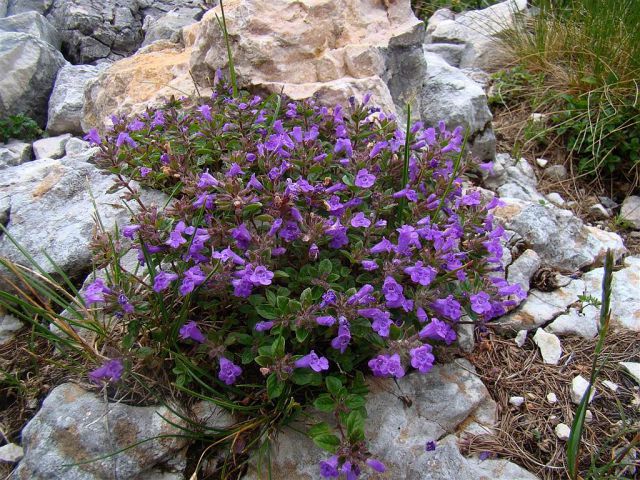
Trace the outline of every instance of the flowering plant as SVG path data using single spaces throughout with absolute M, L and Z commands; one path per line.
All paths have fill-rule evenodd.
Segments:
M 456 329 L 461 322 L 487 322 L 518 303 L 525 296 L 518 286 L 507 285 L 501 265 L 503 228 L 494 224 L 490 211 L 500 203 L 497 199 L 483 200 L 481 192 L 463 186 L 461 174 L 463 137 L 461 129 L 425 128 L 419 121 L 402 130 L 395 120 L 369 105 L 369 96 L 346 107 L 323 108 L 311 100 L 282 105 L 279 98 L 262 98 L 243 93 L 233 98 L 228 87 L 218 84 L 212 97 L 195 104 L 183 99 L 129 121 L 113 117 L 113 129 L 102 139 L 94 129 L 85 137 L 101 149 L 96 162 L 118 176 L 116 189 L 124 189 L 126 199 L 139 203 L 139 211 L 117 239 L 102 235 L 95 242 L 98 263 L 116 270 L 107 280 L 96 280 L 83 291 L 87 303 L 121 319 L 122 335 L 108 338 L 115 359 L 92 373 L 93 381 L 112 381 L 151 364 L 168 372 L 177 388 L 201 398 L 215 398 L 218 403 L 244 415 L 258 415 L 265 407 L 280 412 L 279 423 L 289 420 L 304 404 L 333 413 L 338 429 L 319 421 L 308 432 L 316 444 L 333 455 L 319 465 L 322 476 L 356 478 L 364 466 L 382 472 L 386 467 L 367 450 L 364 432 L 366 383 L 363 374 L 400 378 L 413 369 L 424 375 L 432 368 L 437 350 L 456 341 Z M 172 197 L 164 209 L 144 204 L 132 179 L 145 186 L 163 190 Z M 132 273 L 120 268 L 119 260 L 128 248 L 136 249 L 140 268 Z M 263 435 L 274 424 L 257 422 L 256 435 Z

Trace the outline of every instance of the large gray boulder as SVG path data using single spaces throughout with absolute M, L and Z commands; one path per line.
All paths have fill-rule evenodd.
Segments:
M 14 15 L 6 18 L 0 18 L 0 31 L 9 32 L 17 32 L 30 34 L 54 47 L 55 49 L 59 50 L 61 46 L 61 39 L 59 33 L 51 23 L 43 16 L 39 13 L 32 11 Z
M 8 1 L 9 0 L 0 0 L 0 18 L 2 18 L 6 16 L 7 15 Z
M 507 0 L 480 10 L 472 10 L 458 14 L 445 10 L 439 11 L 430 18 L 427 28 L 427 43 L 441 44 L 440 51 L 448 50 L 447 56 L 454 66 L 481 68 L 487 70 L 494 69 L 503 65 L 506 58 L 497 40 L 502 33 L 513 27 L 519 16 L 525 13 L 527 6 L 527 0 Z M 463 45 L 462 50 L 455 45 Z
M 66 62 L 62 54 L 49 44 L 29 34 L 10 32 L 0 32 L 0 91 L 0 111 L 7 115 L 26 114 L 44 126 L 46 120 L 48 99 L 53 87 L 57 72 Z
M 453 363 L 435 366 L 427 375 L 412 373 L 398 380 L 397 386 L 391 379 L 371 379 L 366 408 L 370 414 L 366 426 L 366 434 L 372 456 L 383 462 L 388 469 L 383 476 L 369 476 L 366 467 L 362 478 L 381 478 L 414 480 L 459 479 L 468 480 L 482 478 L 532 480 L 536 477 L 508 462 L 500 460 L 481 462 L 463 457 L 459 451 L 454 433 L 471 428 L 477 433 L 490 430 L 495 419 L 495 405 L 481 381 L 474 373 L 473 366 L 465 360 L 457 360 Z M 284 429 L 272 444 L 271 465 L 273 478 L 283 479 L 320 480 L 318 462 L 330 456 L 312 443 L 306 436 L 291 429 Z M 244 480 L 256 480 L 260 478 L 257 459 L 251 463 Z M 439 444 L 434 451 L 426 452 L 425 443 L 432 440 Z
M 436 125 L 440 120 L 444 120 L 448 128 L 462 126 L 468 131 L 472 154 L 479 160 L 492 160 L 495 155 L 495 139 L 491 127 L 492 115 L 488 107 L 487 98 L 482 87 L 468 77 L 458 69 L 450 65 L 441 57 L 437 54 L 426 51 L 424 55 L 427 66 L 427 73 L 420 97 L 420 112 L 422 120 L 427 124 L 432 126 Z
M 87 391 L 76 385 L 68 383 L 56 387 L 45 400 L 41 409 L 22 431 L 22 445 L 25 451 L 24 457 L 13 474 L 13 480 L 95 480 L 116 478 L 121 480 L 144 478 L 182 478 L 182 474 L 168 477 L 153 467 L 167 464 L 180 455 L 180 451 L 187 444 L 187 440 L 178 436 L 182 433 L 179 426 L 186 423 L 167 407 L 138 407 L 117 403 L 105 403 L 103 397 Z M 143 442 L 116 455 L 93 461 L 138 443 Z M 184 458 L 173 468 L 184 469 Z M 167 422 L 162 417 L 171 421 L 175 426 Z
M 538 192 L 537 187 L 537 180 L 535 172 L 532 167 L 525 158 L 516 159 L 505 153 L 501 153 L 496 155 L 492 170 L 482 172 L 484 186 L 494 191 L 501 197 L 516 198 L 522 200 L 536 202 L 545 201 L 545 197 Z
M 71 62 L 77 64 L 86 64 L 105 59 L 115 60 L 128 56 L 139 48 L 143 40 L 143 22 L 146 17 L 156 19 L 177 7 L 184 9 L 199 9 L 201 3 L 197 0 L 140 0 L 136 1 L 122 0 L 53 0 L 53 4 L 46 17 L 57 27 L 62 36 L 63 50 Z
M 586 225 L 570 211 L 558 208 L 549 203 L 543 203 L 511 198 L 501 198 L 505 204 L 494 211 L 495 218 L 508 230 L 515 232 L 523 239 L 527 246 L 536 252 L 540 258 L 542 266 L 554 268 L 567 273 L 571 273 L 603 262 L 608 248 L 612 249 L 617 259 L 627 252 L 621 237 L 617 234 Z
M 177 43 L 182 41 L 182 29 L 185 27 L 194 23 L 202 17 L 203 9 L 195 8 L 177 8 L 166 13 L 166 14 L 156 17 L 149 15 L 145 17 L 142 27 L 144 34 L 144 40 L 142 44 L 143 47 L 159 40 L 168 40 Z
M 53 90 L 49 101 L 47 131 L 54 135 L 65 133 L 81 134 L 83 130 L 81 125 L 82 111 L 85 99 L 84 95 L 86 87 L 98 76 L 102 68 L 89 65 L 65 65 L 58 72 Z
M 107 230 L 111 230 L 117 224 L 129 223 L 129 212 L 123 207 L 119 193 L 106 193 L 113 184 L 113 178 L 86 161 L 95 153 L 93 149 L 81 154 L 56 160 L 42 159 L 6 169 L 0 179 L 0 205 L 7 204 L 7 232 L 21 244 L 46 271 L 53 274 L 55 270 L 45 256 L 45 251 L 68 276 L 78 279 L 92 268 L 91 255 L 89 246 L 95 230 L 93 196 L 102 222 Z M 26 263 L 25 259 L 7 236 L 2 234 L 0 238 L 0 255 L 19 263 Z M 142 190 L 143 202 L 163 206 L 167 198 L 159 192 Z M 9 288 L 2 281 L 0 275 L 0 290 Z
M 9 0 L 6 2 L 7 8 L 6 16 L 9 16 L 27 12 L 35 11 L 36 12 L 43 15 L 48 11 L 52 4 L 53 0 Z

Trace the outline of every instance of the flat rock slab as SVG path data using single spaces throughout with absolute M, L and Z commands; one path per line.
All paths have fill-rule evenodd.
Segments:
M 49 273 L 56 272 L 45 256 L 45 251 L 68 276 L 78 278 L 91 268 L 91 255 L 89 247 L 95 229 L 93 196 L 102 221 L 108 231 L 117 224 L 129 223 L 130 214 L 124 207 L 120 198 L 121 193 L 105 193 L 113 184 L 113 178 L 86 161 L 86 156 L 91 154 L 91 150 L 84 154 L 58 159 L 42 159 L 6 169 L 0 179 L 0 206 L 4 205 L 4 212 L 8 219 L 6 226 L 8 233 L 28 251 L 36 261 Z M 25 264 L 26 260 L 6 234 L 0 234 L 0 254 L 15 262 Z M 153 191 L 142 191 L 143 200 L 149 205 L 164 205 L 166 195 Z M 0 279 L 0 290 L 9 288 Z
M 435 366 L 432 371 L 425 375 L 413 373 L 398 380 L 398 386 L 390 379 L 372 379 L 366 407 L 370 415 L 366 423 L 366 434 L 372 456 L 383 462 L 388 469 L 385 473 L 369 477 L 365 467 L 362 478 L 423 480 L 428 479 L 475 479 L 484 478 L 529 480 L 537 478 L 509 462 L 499 461 L 480 462 L 462 457 L 456 443 L 456 437 L 452 433 L 482 419 L 493 420 L 495 407 L 485 387 L 475 374 L 472 365 L 465 360 L 457 360 L 453 363 Z M 286 429 L 276 438 L 271 456 L 272 475 L 274 479 L 320 480 L 318 463 L 329 456 L 317 447 L 306 436 L 291 429 Z M 255 458 L 244 480 L 255 480 L 262 478 L 258 472 L 263 466 Z M 435 451 L 426 453 L 425 446 L 427 441 L 440 439 Z M 400 397 L 410 400 L 411 405 L 403 401 Z M 487 414 L 487 406 L 492 411 Z
M 44 401 L 41 409 L 22 431 L 22 439 L 25 452 L 22 460 L 13 475 L 13 480 L 77 480 L 132 479 L 175 456 L 187 444 L 185 439 L 174 437 L 159 438 L 147 441 L 111 457 L 74 466 L 69 466 L 108 455 L 147 439 L 163 435 L 179 435 L 182 431 L 166 422 L 163 416 L 179 426 L 185 423 L 166 407 L 138 407 L 117 403 L 105 403 L 104 399 L 73 384 L 64 384 L 55 388 Z

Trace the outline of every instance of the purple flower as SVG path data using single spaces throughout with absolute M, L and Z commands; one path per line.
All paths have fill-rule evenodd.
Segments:
M 334 317 L 329 315 L 330 316 L 320 316 L 316 317 L 316 321 L 319 325 L 326 326 L 331 326 L 335 324 L 336 320 Z
M 429 452 L 430 451 L 434 451 L 436 448 L 436 441 L 432 440 L 430 440 L 426 442 L 425 446 L 425 450 Z
M 411 280 L 415 283 L 425 286 L 427 286 L 434 280 L 437 275 L 437 270 L 430 266 L 424 267 L 422 261 L 418 261 L 414 266 L 404 268 L 404 272 L 408 275 L 410 275 Z
M 348 244 L 349 240 L 347 236 L 347 227 L 342 226 L 339 219 L 336 218 L 335 222 L 328 225 L 325 229 L 325 233 L 330 236 L 332 240 L 329 244 L 330 247 L 335 249 L 340 248 Z
M 124 143 L 127 143 L 130 147 L 135 148 L 139 145 L 131 138 L 127 132 L 120 132 L 118 136 L 116 141 L 116 145 L 117 147 L 121 147 Z
M 226 173 L 225 175 L 228 177 L 232 177 L 240 175 L 244 175 L 245 172 L 244 172 L 238 164 L 234 162 Z
M 145 127 L 145 123 L 138 119 L 135 119 L 133 122 L 128 125 L 127 129 L 131 132 L 133 132 L 141 130 Z
M 100 137 L 96 128 L 93 128 L 89 130 L 89 131 L 83 138 L 91 144 L 94 145 L 100 145 L 102 141 Z
M 284 226 L 279 232 L 280 238 L 287 242 L 291 242 L 295 240 L 299 237 L 301 233 L 297 223 L 291 221 L 287 221 Z
M 141 228 L 141 225 L 133 224 L 132 225 L 128 225 L 123 228 L 122 232 L 122 236 L 123 236 L 127 238 L 133 239 L 134 234 Z
M 344 152 L 347 157 L 351 157 L 353 155 L 353 151 L 350 139 L 346 138 L 338 138 L 335 145 L 334 153 Z
M 357 480 L 360 474 L 360 468 L 355 464 L 349 461 L 345 461 L 341 468 L 341 472 L 345 474 L 346 480 Z
M 410 350 L 411 361 L 411 365 L 415 368 L 419 370 L 419 372 L 424 374 L 429 372 L 433 367 L 433 363 L 435 359 L 432 353 L 432 348 L 429 344 L 425 344 L 421 346 Z
M 374 185 L 376 179 L 375 175 L 369 173 L 367 169 L 362 169 L 357 172 L 354 183 L 357 186 L 361 188 L 369 188 Z
M 211 107 L 210 106 L 206 104 L 199 107 L 198 110 L 206 121 L 212 121 L 211 111 Z
M 186 229 L 186 224 L 181 220 L 170 234 L 169 240 L 165 243 L 172 248 L 177 248 L 181 245 L 186 243 L 187 241 L 182 235 Z
M 182 296 L 186 296 L 186 295 L 194 290 L 194 288 L 200 285 L 205 281 L 206 277 L 205 275 L 198 266 L 194 266 L 185 271 L 183 280 L 179 288 L 179 291 Z
M 128 297 L 124 294 L 122 293 L 118 295 L 118 299 L 117 299 L 120 306 L 121 306 L 124 313 L 133 313 L 134 311 L 134 306 L 130 303 Z
M 317 259 L 319 255 L 319 248 L 314 242 L 309 248 L 308 252 L 308 256 L 309 260 L 313 261 L 317 260 Z
M 368 271 L 372 271 L 378 269 L 378 265 L 375 261 L 371 260 L 363 260 L 361 263 L 364 269 Z
M 371 308 L 367 309 L 359 309 L 358 314 L 368 319 L 373 320 L 372 324 L 372 328 L 376 333 L 382 337 L 388 337 L 390 332 L 390 327 L 393 323 L 390 317 L 390 313 L 386 311 L 383 311 L 377 308 Z
M 397 253 L 407 253 L 412 245 L 419 249 L 421 246 L 418 233 L 414 227 L 407 225 L 402 225 L 401 227 L 395 230 L 399 233 L 398 238 L 398 242 Z
M 98 303 L 105 302 L 104 294 L 110 294 L 112 290 L 104 284 L 103 280 L 98 278 L 92 283 L 86 287 L 84 296 L 86 304 Z
M 374 290 L 373 286 L 369 284 L 365 284 L 364 286 L 360 288 L 357 292 L 348 299 L 347 304 L 350 305 L 357 304 L 362 305 L 370 303 L 376 300 L 371 294 Z
M 476 313 L 480 315 L 492 312 L 492 306 L 490 301 L 490 297 L 486 292 L 481 291 L 476 294 L 470 296 L 471 305 L 471 309 Z
M 219 260 L 223 262 L 226 262 L 231 259 L 233 263 L 237 265 L 243 265 L 247 262 L 245 260 L 234 252 L 228 247 L 220 252 L 212 251 L 212 258 Z
M 320 308 L 325 308 L 326 306 L 335 304 L 337 298 L 336 294 L 333 290 L 329 290 L 322 295 L 322 299 L 320 304 Z
M 145 178 L 150 172 L 151 174 L 152 169 L 147 167 L 140 167 L 140 174 L 142 178 Z
M 257 266 L 250 275 L 249 279 L 254 285 L 259 286 L 266 286 L 271 284 L 275 274 L 263 266 Z
M 124 370 L 124 366 L 121 360 L 117 359 L 111 359 L 106 362 L 100 367 L 92 371 L 88 375 L 91 381 L 99 385 L 103 383 L 116 382 L 120 379 Z
M 179 331 L 179 335 L 181 339 L 186 340 L 192 340 L 198 343 L 204 343 L 206 340 L 195 321 L 189 321 L 182 326 Z
M 311 350 L 310 353 L 295 361 L 295 368 L 310 368 L 316 372 L 320 372 L 324 370 L 328 370 L 329 366 L 328 360 L 324 357 L 318 357 L 314 350 Z
M 405 373 L 399 356 L 397 353 L 390 356 L 386 355 L 379 355 L 368 362 L 368 365 L 371 369 L 374 376 L 385 377 L 392 376 L 398 378 L 404 377 Z
M 219 186 L 219 182 L 212 175 L 207 172 L 203 172 L 200 176 L 197 185 L 197 187 L 203 189 L 209 187 L 215 187 Z
M 392 252 L 395 248 L 393 244 L 388 240 L 384 237 L 383 238 L 379 243 L 378 243 L 372 247 L 371 246 L 370 252 L 374 254 L 382 253 L 384 252 L 388 253 Z
M 261 332 L 269 330 L 273 327 L 274 323 L 273 321 L 261 321 L 257 323 L 256 323 L 255 327 L 254 327 L 256 331 Z
M 372 159 L 376 156 L 384 149 L 388 147 L 388 142 L 386 141 L 378 141 L 374 146 L 371 151 L 368 157 Z
M 386 471 L 386 469 L 385 465 L 381 462 L 375 459 L 371 458 L 370 458 L 366 460 L 366 464 L 374 470 L 380 473 L 382 473 Z
M 418 198 L 416 191 L 407 187 L 407 188 L 404 189 L 397 192 L 393 194 L 393 198 L 401 198 L 403 197 L 407 199 L 412 202 L 417 202 Z
M 462 310 L 460 304 L 454 299 L 452 295 L 450 295 L 444 299 L 438 299 L 432 303 L 432 308 L 442 315 L 452 320 L 457 321 L 462 315 Z
M 170 283 L 178 279 L 178 275 L 174 273 L 160 272 L 155 276 L 154 281 L 153 289 L 155 292 L 159 292 L 163 291 L 169 287 Z
M 231 230 L 231 236 L 235 239 L 237 244 L 239 248 L 245 250 L 249 247 L 252 237 L 245 224 L 243 223 Z
M 426 325 L 419 333 L 420 338 L 428 338 L 434 340 L 444 341 L 448 346 L 456 340 L 457 336 L 454 330 L 449 324 L 434 317 L 429 324 Z
M 403 289 L 402 285 L 398 284 L 394 278 L 390 276 L 387 276 L 383 284 L 382 291 L 385 297 L 386 301 L 386 306 L 391 308 L 395 308 L 402 307 L 406 309 L 407 300 L 405 298 L 403 294 Z
M 351 340 L 351 334 L 349 329 L 346 324 L 340 324 L 338 331 L 338 336 L 331 340 L 331 344 L 332 348 L 338 350 L 342 353 L 344 353 Z
M 237 377 L 242 374 L 242 369 L 231 361 L 226 358 L 221 356 L 219 360 L 220 366 L 220 370 L 218 376 L 218 378 L 226 384 L 231 385 L 235 382 Z
M 256 190 L 260 191 L 264 189 L 264 187 L 260 181 L 256 178 L 255 174 L 252 174 L 250 179 L 247 185 L 252 188 Z
M 371 225 L 371 221 L 365 217 L 364 213 L 360 212 L 358 212 L 351 220 L 351 226 L 356 227 L 354 228 L 362 227 L 366 228 L 370 226 Z
M 154 115 L 154 119 L 151 124 L 151 128 L 164 125 L 165 122 L 164 113 L 162 110 L 157 110 Z
M 338 467 L 338 458 L 334 455 L 328 459 L 324 460 L 319 463 L 320 469 L 320 474 L 325 478 L 337 478 L 340 474 Z

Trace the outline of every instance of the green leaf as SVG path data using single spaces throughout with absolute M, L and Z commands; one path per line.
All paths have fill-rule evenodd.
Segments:
M 300 297 L 300 301 L 303 305 L 307 305 L 307 306 L 313 303 L 312 290 L 311 288 L 307 288 L 301 293 Z
M 302 344 L 308 337 L 310 333 L 309 330 L 303 327 L 299 327 L 301 328 L 297 328 L 295 332 L 297 341 Z
M 274 307 L 269 305 L 260 305 L 255 307 L 255 311 L 262 317 L 268 320 L 274 320 L 278 318 L 278 315 Z
M 276 338 L 271 347 L 271 352 L 274 357 L 279 358 L 284 356 L 285 352 L 285 341 L 284 337 L 280 336 Z
M 326 385 L 327 389 L 330 393 L 336 397 L 340 395 L 340 391 L 342 388 L 342 384 L 341 380 L 333 376 L 328 376 L 325 380 Z
M 330 395 L 326 394 L 321 394 L 314 402 L 314 407 L 318 410 L 324 412 L 333 412 L 336 406 L 335 402 Z
M 363 441 L 365 437 L 364 430 L 364 417 L 359 411 L 355 410 L 350 412 L 346 420 L 347 436 L 350 441 L 353 442 Z
M 296 313 L 302 310 L 302 304 L 298 301 L 293 299 L 289 300 L 289 301 L 287 309 L 288 309 L 288 313 Z
M 335 453 L 340 445 L 340 441 L 338 437 L 332 434 L 323 434 L 315 436 L 312 440 L 319 447 L 331 453 Z
M 319 264 L 318 267 L 318 271 L 320 275 L 327 275 L 331 273 L 333 267 L 332 262 L 328 259 L 324 258 Z
M 324 422 L 321 422 L 317 424 L 308 429 L 307 433 L 310 438 L 311 438 L 324 434 L 329 434 L 331 433 L 331 429 L 328 424 Z
M 345 402 L 345 406 L 346 406 L 350 409 L 354 410 L 362 407 L 366 405 L 366 400 L 363 396 L 351 394 L 347 398 Z
M 274 399 L 280 396 L 284 390 L 285 384 L 278 380 L 276 373 L 271 373 L 268 377 L 266 383 L 267 389 L 267 393 L 270 399 Z
M 270 356 L 260 355 L 256 357 L 255 358 L 254 360 L 259 366 L 264 367 L 270 365 L 273 363 L 273 358 Z
M 292 382 L 298 385 L 303 386 L 308 385 L 319 386 L 322 382 L 322 377 L 320 374 L 308 369 L 296 369 L 291 377 Z

